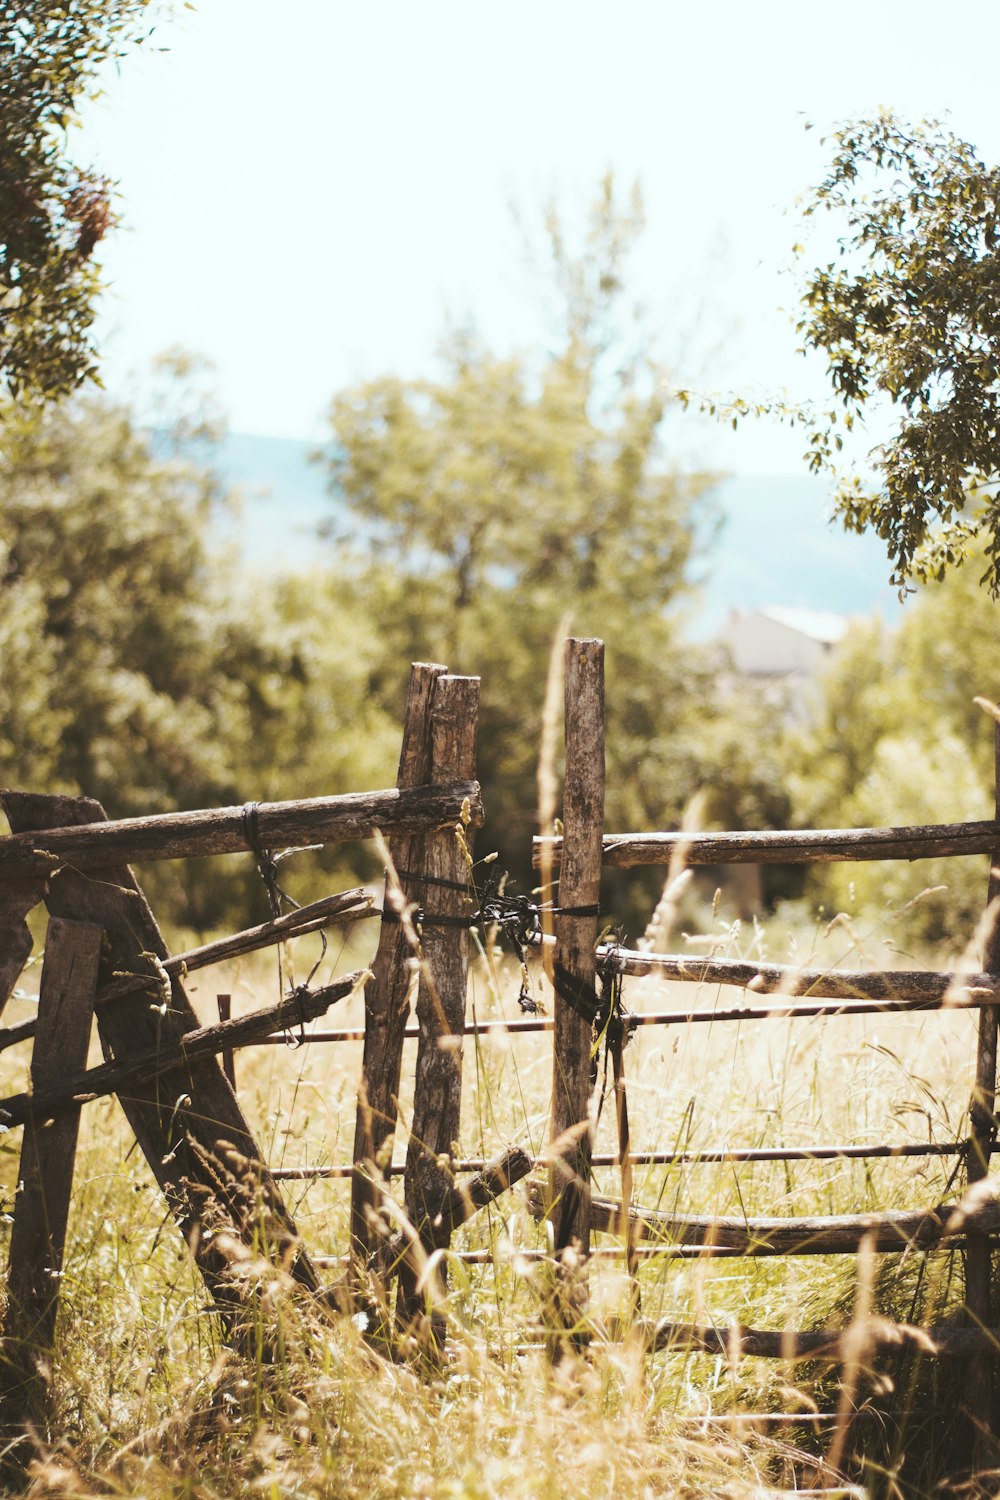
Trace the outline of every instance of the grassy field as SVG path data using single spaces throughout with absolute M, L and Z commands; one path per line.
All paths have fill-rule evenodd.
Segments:
M 248 1266 L 284 1333 L 276 1363 L 241 1359 L 225 1346 L 186 1251 L 113 1100 L 85 1109 L 53 1375 L 56 1421 L 32 1471 L 33 1492 L 69 1495 L 487 1497 L 748 1495 L 830 1481 L 816 1462 L 833 1439 L 807 1423 L 757 1432 L 737 1413 L 832 1411 L 838 1402 L 835 1377 L 823 1366 L 669 1353 L 645 1359 L 630 1345 L 601 1345 L 553 1369 L 537 1347 L 546 1273 L 528 1254 L 546 1248 L 546 1229 L 529 1212 L 530 1191 L 514 1191 L 459 1232 L 455 1249 L 491 1251 L 488 1265 L 448 1264 L 450 1339 L 442 1367 L 431 1377 L 373 1355 L 350 1319 L 322 1319 L 267 1267 Z M 625 1051 L 633 1143 L 637 1150 L 962 1139 L 972 1076 L 975 1022 L 972 1013 L 643 1028 Z M 930 1206 L 952 1192 L 953 1158 L 636 1167 L 634 1196 L 645 1205 L 706 1214 L 813 1214 Z M 778 1329 L 842 1326 L 851 1320 L 857 1270 L 853 1257 L 681 1260 L 662 1254 L 643 1260 L 639 1277 L 643 1317 Z M 324 1166 L 351 1159 L 360 1045 L 272 1046 L 238 1054 L 239 1089 L 271 1167 Z M 873 1412 L 854 1471 L 871 1494 L 929 1494 L 934 1468 L 945 1461 L 950 1424 L 924 1414 L 949 1409 L 948 1373 L 895 1355 L 861 1378 L 858 1397 Z M 488 1157 L 509 1144 L 540 1154 L 548 1141 L 552 1050 L 548 1035 L 466 1040 L 462 1153 Z M 743 928 L 721 916 L 710 920 L 707 936 L 719 954 L 821 965 L 886 965 L 883 930 L 865 936 L 843 921 L 809 930 Z M 953 1313 L 963 1286 L 958 1255 L 943 1253 L 880 1258 L 872 1291 L 878 1310 L 907 1321 L 937 1322 Z M 285 1183 L 305 1243 L 335 1283 L 347 1243 L 347 1182 Z M 204 1020 L 214 1019 L 217 992 L 231 992 L 236 1014 L 272 1001 L 278 984 L 273 960 L 260 959 L 191 977 L 191 994 Z M 469 1004 L 480 1018 L 515 1016 L 518 981 L 512 966 L 475 962 Z M 627 981 L 629 1009 L 725 1005 L 733 992 Z M 632 1292 L 621 1262 L 601 1258 L 591 1267 L 592 1313 L 597 1322 L 629 1309 Z M 316 982 L 368 961 L 376 934 L 372 923 L 330 954 Z M 0 1145 L 7 1209 L 15 1189 L 18 1138 Z M 614 1100 L 602 1110 L 595 1149 L 614 1150 Z M 331 1013 L 326 1025 L 360 1024 L 362 1009 L 357 997 Z M 6 1053 L 4 1084 L 22 1086 L 27 1060 Z M 601 1169 L 595 1189 L 618 1196 L 617 1170 Z M 308 969 L 316 939 L 302 939 L 296 964 Z M 908 1412 L 898 1431 L 877 1413 Z M 30 1001 L 14 1001 L 8 1019 L 30 1013 Z M 403 1078 L 413 1075 L 409 1043 Z

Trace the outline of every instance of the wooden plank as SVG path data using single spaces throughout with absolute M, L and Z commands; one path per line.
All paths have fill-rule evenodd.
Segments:
M 31 1091 L 0 1099 L 0 1122 L 8 1129 L 29 1122 L 37 1126 L 83 1104 L 115 1092 L 123 1102 L 127 1092 L 164 1074 L 183 1068 L 189 1071 L 198 1062 L 232 1050 L 256 1044 L 267 1035 L 292 1029 L 325 1013 L 331 1005 L 353 993 L 365 977 L 365 971 L 357 971 L 324 988 L 287 998 L 275 1005 L 212 1025 L 188 1031 L 175 1039 L 166 1040 L 143 1053 L 130 1053 L 126 1058 L 103 1063 L 83 1071 L 63 1070 L 54 1080 L 34 1085 Z
M 47 875 L 64 865 L 87 871 L 114 865 L 244 852 L 251 848 L 245 807 L 230 807 L 110 821 L 94 826 L 68 826 L 0 837 L 0 880 L 18 880 Z M 454 825 L 467 801 L 473 824 L 483 820 L 479 786 L 470 779 L 458 783 L 274 803 L 253 804 L 259 846 L 269 848 L 370 838 L 375 833 L 414 833 Z M 6 791 L 0 798 L 27 795 Z
M 354 1144 L 351 1213 L 352 1282 L 370 1312 L 384 1323 L 387 1317 L 385 1277 L 388 1262 L 376 1219 L 382 1196 L 381 1177 L 386 1155 L 390 1155 L 397 1119 L 403 1046 L 414 980 L 409 935 L 402 922 L 385 919 L 365 992 L 364 1048 Z M 396 787 L 403 790 L 427 784 L 431 775 L 431 707 L 435 685 L 448 669 L 440 664 L 415 663 L 411 666 Z M 424 894 L 410 873 L 421 869 L 424 844 L 422 835 L 398 835 L 389 840 L 389 853 L 398 883 L 396 887 L 408 904 L 419 904 Z M 392 881 L 387 877 L 383 909 L 394 917 Z
M 555 1291 L 553 1314 L 556 1328 L 576 1328 L 585 1314 L 587 1298 L 585 1262 L 590 1247 L 591 1101 L 593 1027 L 566 999 L 560 987 L 567 983 L 592 992 L 595 981 L 605 782 L 604 723 L 604 646 L 600 640 L 570 638 L 565 645 L 565 759 L 563 805 L 564 830 L 554 957 L 555 991 L 553 1061 L 553 1152 L 550 1176 L 555 1252 L 563 1261 Z M 572 915 L 565 908 L 593 908 L 595 915 Z
M 163 986 L 163 976 L 184 975 L 326 927 L 360 920 L 375 913 L 370 895 L 360 887 L 315 902 L 286 914 L 281 917 L 211 942 L 162 961 L 162 972 L 117 975 L 99 989 L 98 1004 L 142 991 L 159 995 Z M 35 1021 L 30 1019 L 13 1028 L 0 1028 L 0 1051 L 34 1035 Z M 5 888 L 0 884 L 0 904 Z
M 615 948 L 615 959 L 624 974 L 634 977 L 654 975 L 668 981 L 739 987 L 760 993 L 873 1002 L 872 1009 L 908 1009 L 935 1008 L 944 1004 L 961 1008 L 995 1004 L 1000 997 L 1000 975 L 931 971 L 896 971 L 821 969 L 684 955 L 667 955 Z M 802 1005 L 801 1014 L 836 1012 L 831 1006 L 815 1012 Z M 598 948 L 599 960 L 610 950 Z M 867 1013 L 859 1007 L 856 1013 Z
M 422 952 L 417 1001 L 418 1042 L 413 1113 L 405 1173 L 405 1209 L 426 1256 L 449 1245 L 451 1227 L 435 1218 L 454 1177 L 447 1163 L 454 1157 L 459 1136 L 462 1078 L 463 1044 L 468 982 L 468 928 L 462 924 L 471 914 L 474 904 L 464 888 L 470 883 L 471 829 L 458 826 L 427 836 L 422 873 L 427 879 L 423 900 L 426 916 L 421 942 Z M 445 675 L 436 682 L 431 715 L 431 773 L 434 778 L 471 778 L 475 773 L 480 679 Z M 401 1267 L 397 1297 L 397 1324 L 411 1328 L 425 1307 L 425 1290 L 417 1288 L 419 1274 L 411 1264 Z M 430 1331 L 435 1341 L 443 1335 L 443 1321 L 432 1308 Z M 432 1299 L 444 1284 L 443 1267 L 427 1295 Z
M 923 1211 L 891 1212 L 794 1218 L 692 1215 L 632 1206 L 628 1212 L 637 1240 L 664 1242 L 665 1246 L 695 1247 L 700 1253 L 766 1256 L 777 1255 L 856 1254 L 863 1238 L 870 1235 L 875 1251 L 929 1250 L 943 1244 L 963 1242 L 971 1225 L 989 1236 L 1000 1232 L 1000 1203 L 988 1203 L 976 1211 L 964 1211 L 957 1205 L 946 1205 Z M 614 1200 L 595 1197 L 592 1202 L 593 1227 L 601 1232 L 620 1233 L 624 1221 L 622 1205 Z
M 970 1188 L 988 1176 L 996 1132 L 995 1108 L 998 1041 L 998 1007 L 993 1005 L 980 1011 L 974 1088 L 969 1110 L 971 1124 L 967 1160 L 967 1181 Z M 983 1468 L 995 1466 L 1000 1458 L 995 1416 L 997 1365 L 995 1349 L 991 1357 L 981 1352 L 972 1359 L 968 1372 L 965 1403 L 970 1420 L 977 1463 Z M 966 1308 L 969 1319 L 975 1326 L 988 1327 L 992 1319 L 992 1245 L 984 1235 L 974 1232 L 970 1235 L 966 1255 Z M 987 889 L 987 922 L 982 967 L 993 976 L 1000 976 L 1000 844 L 995 842 L 990 854 L 990 868 Z M 995 815 L 1000 822 L 1000 723 L 994 723 Z
M 259 1331 L 248 1324 L 246 1299 L 252 1290 L 234 1269 L 234 1245 L 248 1245 L 282 1266 L 306 1288 L 317 1291 L 320 1283 L 280 1194 L 263 1164 L 260 1150 L 216 1059 L 212 1058 L 156 1076 L 120 1102 L 231 1337 L 239 1346 L 253 1348 Z M 128 868 L 114 866 L 89 874 L 67 867 L 51 879 L 46 900 L 51 916 L 96 922 L 107 933 L 100 978 L 107 982 L 116 972 L 151 973 L 170 956 L 150 909 Z M 97 1013 L 102 1041 L 117 1061 L 176 1043 L 185 1032 L 197 1029 L 197 1018 L 179 975 L 169 978 L 169 1004 L 156 1008 L 127 996 L 107 1002 Z M 93 824 L 104 816 L 101 805 L 88 799 L 0 792 L 0 804 L 16 831 Z
M 25 917 L 43 899 L 45 887 L 44 879 L 32 878 L 0 885 L 0 1014 L 4 1010 L 34 945 Z
M 51 1360 L 80 1114 L 78 1108 L 64 1112 L 57 1121 L 42 1129 L 40 1122 L 28 1122 L 23 1136 L 11 1243 L 0 1369 L 0 1423 L 7 1441 L 23 1432 L 26 1423 L 43 1419 L 50 1382 L 46 1375 Z M 91 1030 L 102 939 L 101 928 L 92 924 L 54 919 L 49 922 L 40 985 L 37 1033 L 31 1066 L 32 1087 L 43 1092 L 85 1066 Z
M 717 865 L 737 863 L 775 863 L 788 864 L 899 859 L 906 860 L 991 853 L 999 837 L 996 820 L 956 824 L 870 829 L 727 832 L 720 833 L 658 832 L 605 835 L 603 842 L 603 864 L 607 868 L 668 865 L 675 852 L 682 848 L 687 865 Z M 563 840 L 552 839 L 553 858 L 558 862 L 563 858 Z M 539 838 L 534 839 L 534 864 L 539 865 Z
M 433 1216 L 436 1226 L 452 1233 L 482 1209 L 492 1204 L 504 1193 L 530 1173 L 533 1161 L 521 1148 L 510 1148 L 495 1160 L 483 1164 L 470 1180 L 452 1182 Z M 388 1244 L 389 1255 L 397 1267 L 411 1257 L 412 1237 L 398 1233 Z M 419 1254 L 414 1268 L 419 1276 Z
M 858 1334 L 853 1328 L 802 1332 L 787 1330 L 759 1330 L 744 1326 L 722 1327 L 665 1322 L 628 1327 L 630 1336 L 639 1335 L 648 1353 L 701 1351 L 728 1359 L 741 1355 L 788 1360 L 821 1359 L 839 1363 L 847 1356 L 856 1358 Z M 933 1357 L 966 1359 L 997 1347 L 1000 1330 L 951 1327 L 920 1329 L 873 1318 L 863 1334 L 871 1352 L 907 1349 Z M 813 1418 L 805 1411 L 796 1419 L 805 1424 Z M 746 1413 L 746 1421 L 753 1422 L 753 1413 Z

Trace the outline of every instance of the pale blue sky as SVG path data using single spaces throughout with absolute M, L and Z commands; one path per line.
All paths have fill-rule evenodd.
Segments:
M 120 182 L 125 223 L 104 250 L 111 287 L 99 323 L 109 386 L 121 391 L 160 349 L 178 343 L 215 361 L 222 401 L 237 430 L 310 438 L 320 436 L 323 409 L 335 389 L 387 370 L 426 372 L 447 316 L 474 316 L 490 342 L 502 348 L 538 339 L 538 312 L 530 297 L 507 204 L 514 198 L 528 211 L 554 188 L 568 205 L 583 202 L 606 167 L 643 184 L 650 226 L 636 268 L 636 288 L 662 331 L 663 353 L 682 359 L 681 378 L 715 388 L 816 393 L 819 380 L 795 354 L 789 248 L 798 235 L 793 200 L 821 174 L 826 154 L 804 117 L 821 126 L 887 104 L 910 116 L 943 115 L 989 159 L 1000 159 L 994 66 L 1000 51 L 1000 7 L 995 0 L 817 5 L 771 0 L 696 6 L 667 0 L 511 0 L 492 5 L 454 0 L 203 0 L 160 28 L 147 55 L 129 55 L 74 147 Z M 795 472 L 801 441 L 779 430 L 747 429 L 734 438 L 691 425 L 676 432 L 680 447 L 739 473 Z

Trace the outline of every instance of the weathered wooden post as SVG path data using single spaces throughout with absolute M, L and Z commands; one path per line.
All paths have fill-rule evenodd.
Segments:
M 234 1260 L 233 1243 L 254 1244 L 311 1292 L 319 1290 L 319 1280 L 237 1100 L 215 1057 L 208 1057 L 138 1081 L 118 1098 L 234 1342 L 255 1348 L 253 1292 Z M 113 985 L 115 973 L 150 974 L 170 956 L 152 913 L 129 868 L 116 863 L 85 873 L 66 864 L 48 880 L 45 899 L 51 917 L 96 923 L 105 933 L 96 1014 L 101 1037 L 119 1062 L 173 1045 L 199 1023 L 179 975 L 164 975 L 163 1006 L 138 1003 L 132 993 L 102 999 L 102 988 Z M 0 793 L 3 809 L 14 832 L 102 823 L 104 809 L 91 799 L 9 792 Z
M 405 1172 L 405 1208 L 419 1240 L 400 1267 L 396 1320 L 402 1328 L 412 1327 L 426 1305 L 444 1287 L 443 1273 L 435 1271 L 429 1289 L 420 1282 L 429 1256 L 450 1244 L 451 1225 L 440 1213 L 454 1181 L 448 1161 L 454 1157 L 459 1134 L 462 1084 L 463 1041 L 468 988 L 468 921 L 472 911 L 470 866 L 472 826 L 459 826 L 426 836 L 423 872 L 427 879 L 423 901 L 425 916 L 417 1007 L 419 1030 L 413 1114 Z M 475 778 L 480 679 L 448 676 L 437 680 L 432 711 L 432 781 L 471 780 Z M 433 1339 L 440 1339 L 444 1322 L 431 1307 Z
M 0 1370 L 0 1426 L 5 1443 L 24 1437 L 27 1424 L 43 1422 L 48 1404 L 50 1367 L 80 1115 L 80 1107 L 65 1110 L 51 1122 L 29 1120 L 24 1125 L 11 1241 Z M 32 1085 L 34 1092 L 73 1076 L 85 1067 L 94 1011 L 102 933 L 97 925 L 54 919 L 49 922 L 40 985 L 37 1022 L 31 1066 Z
M 604 739 L 604 645 L 600 640 L 570 638 L 566 646 L 565 697 L 565 758 L 562 843 L 558 907 L 555 923 L 555 1023 L 553 1053 L 553 1115 L 554 1157 L 550 1184 L 555 1250 L 562 1263 L 557 1273 L 555 1320 L 558 1328 L 577 1329 L 585 1316 L 587 1301 L 586 1263 L 591 1244 L 591 1121 L 593 1026 L 567 997 L 567 990 L 593 994 L 604 820 L 605 764 Z
M 407 903 L 422 900 L 422 890 L 413 877 L 423 868 L 424 835 L 400 835 L 390 839 L 388 847 L 395 871 L 386 880 L 383 908 L 385 914 L 365 996 L 365 1037 L 354 1146 L 351 1211 L 352 1282 L 355 1294 L 368 1306 L 370 1315 L 387 1316 L 385 1233 L 379 1230 L 377 1215 L 382 1200 L 385 1154 L 391 1151 L 397 1119 L 404 1034 L 409 1014 L 415 959 L 406 930 L 392 904 L 393 875 Z M 410 674 L 397 779 L 399 789 L 425 785 L 431 781 L 431 708 L 436 684 L 448 670 L 440 664 L 413 663 Z
M 975 1084 L 970 1108 L 971 1126 L 967 1158 L 967 1180 L 970 1188 L 987 1176 L 996 1136 L 995 1112 L 999 1008 L 989 1005 L 980 1010 L 978 1030 Z M 990 1354 L 980 1354 L 969 1360 L 966 1405 L 973 1426 L 977 1468 L 994 1467 L 998 1457 L 996 1399 L 996 1358 Z M 990 1236 L 969 1229 L 966 1253 L 966 1309 L 973 1324 L 988 1329 L 991 1325 L 991 1288 L 992 1254 Z M 991 975 L 1000 974 L 1000 845 L 991 852 L 987 899 L 989 914 L 983 957 L 983 971 Z M 1000 822 L 1000 722 L 994 722 L 995 818 Z

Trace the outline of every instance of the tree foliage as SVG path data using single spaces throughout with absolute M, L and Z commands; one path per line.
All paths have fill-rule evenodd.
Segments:
M 210 466 L 170 449 L 157 455 L 152 437 L 138 429 L 128 413 L 95 396 L 39 408 L 4 408 L 0 435 L 0 644 L 5 668 L 0 683 L 0 777 L 7 785 L 96 796 L 113 816 L 338 792 L 391 783 L 399 726 L 372 701 L 370 676 L 376 652 L 375 634 L 328 578 L 246 579 L 214 548 L 209 523 L 213 508 L 226 502 Z M 170 918 L 201 930 L 229 918 L 246 921 L 256 895 L 251 877 L 227 874 L 214 867 L 154 867 L 147 876 Z
M 853 475 L 841 483 L 835 503 L 847 527 L 857 531 L 872 530 L 886 542 L 894 582 L 903 588 L 912 579 L 939 579 L 977 550 L 986 560 L 982 580 L 995 598 L 1000 589 L 1000 169 L 984 165 L 971 146 L 935 124 L 908 129 L 890 113 L 839 128 L 831 168 L 808 204 L 807 213 L 829 210 L 845 227 L 838 257 L 812 271 L 805 283 L 801 329 L 807 347 L 823 351 L 839 406 L 815 426 L 810 447 L 813 467 L 836 466 L 844 432 L 881 400 L 894 410 L 896 433 L 873 452 L 876 484 Z
M 637 198 L 621 210 L 608 178 L 592 207 L 581 250 L 573 254 L 557 214 L 549 213 L 548 242 L 560 327 L 552 348 L 541 354 L 495 355 L 465 332 L 449 340 L 437 380 L 382 378 L 340 395 L 330 409 L 332 440 L 326 456 L 333 494 L 354 512 L 353 533 L 362 532 L 364 585 L 385 637 L 387 676 L 395 700 L 406 662 L 417 655 L 483 676 L 481 764 L 497 839 L 509 863 L 523 865 L 533 824 L 535 763 L 550 641 L 568 614 L 573 632 L 605 638 L 609 665 L 609 818 L 620 827 L 675 818 L 698 775 L 690 727 L 707 680 L 706 663 L 679 639 L 696 516 L 709 484 L 705 476 L 685 474 L 669 462 L 662 436 L 668 410 L 661 373 L 647 350 L 628 345 L 629 320 L 622 317 L 627 256 L 642 225 Z
M 992 723 L 974 701 L 975 697 L 997 698 L 1000 625 L 997 609 L 969 570 L 954 573 L 918 592 L 893 629 L 876 618 L 856 624 L 836 653 L 808 701 L 806 714 L 785 739 L 785 778 L 800 826 L 882 826 L 956 822 L 992 816 L 994 763 Z M 813 894 L 838 908 L 882 914 L 881 923 L 897 913 L 887 931 L 928 943 L 944 942 L 955 952 L 962 952 L 984 907 L 986 884 L 982 858 L 829 867 L 814 874 Z
M 95 88 L 100 69 L 143 37 L 143 22 L 152 0 L 0 0 L 0 389 L 49 397 L 70 391 L 96 372 L 90 333 L 99 281 L 92 254 L 114 219 L 108 179 L 75 163 L 67 152 L 67 135 L 82 102 Z

